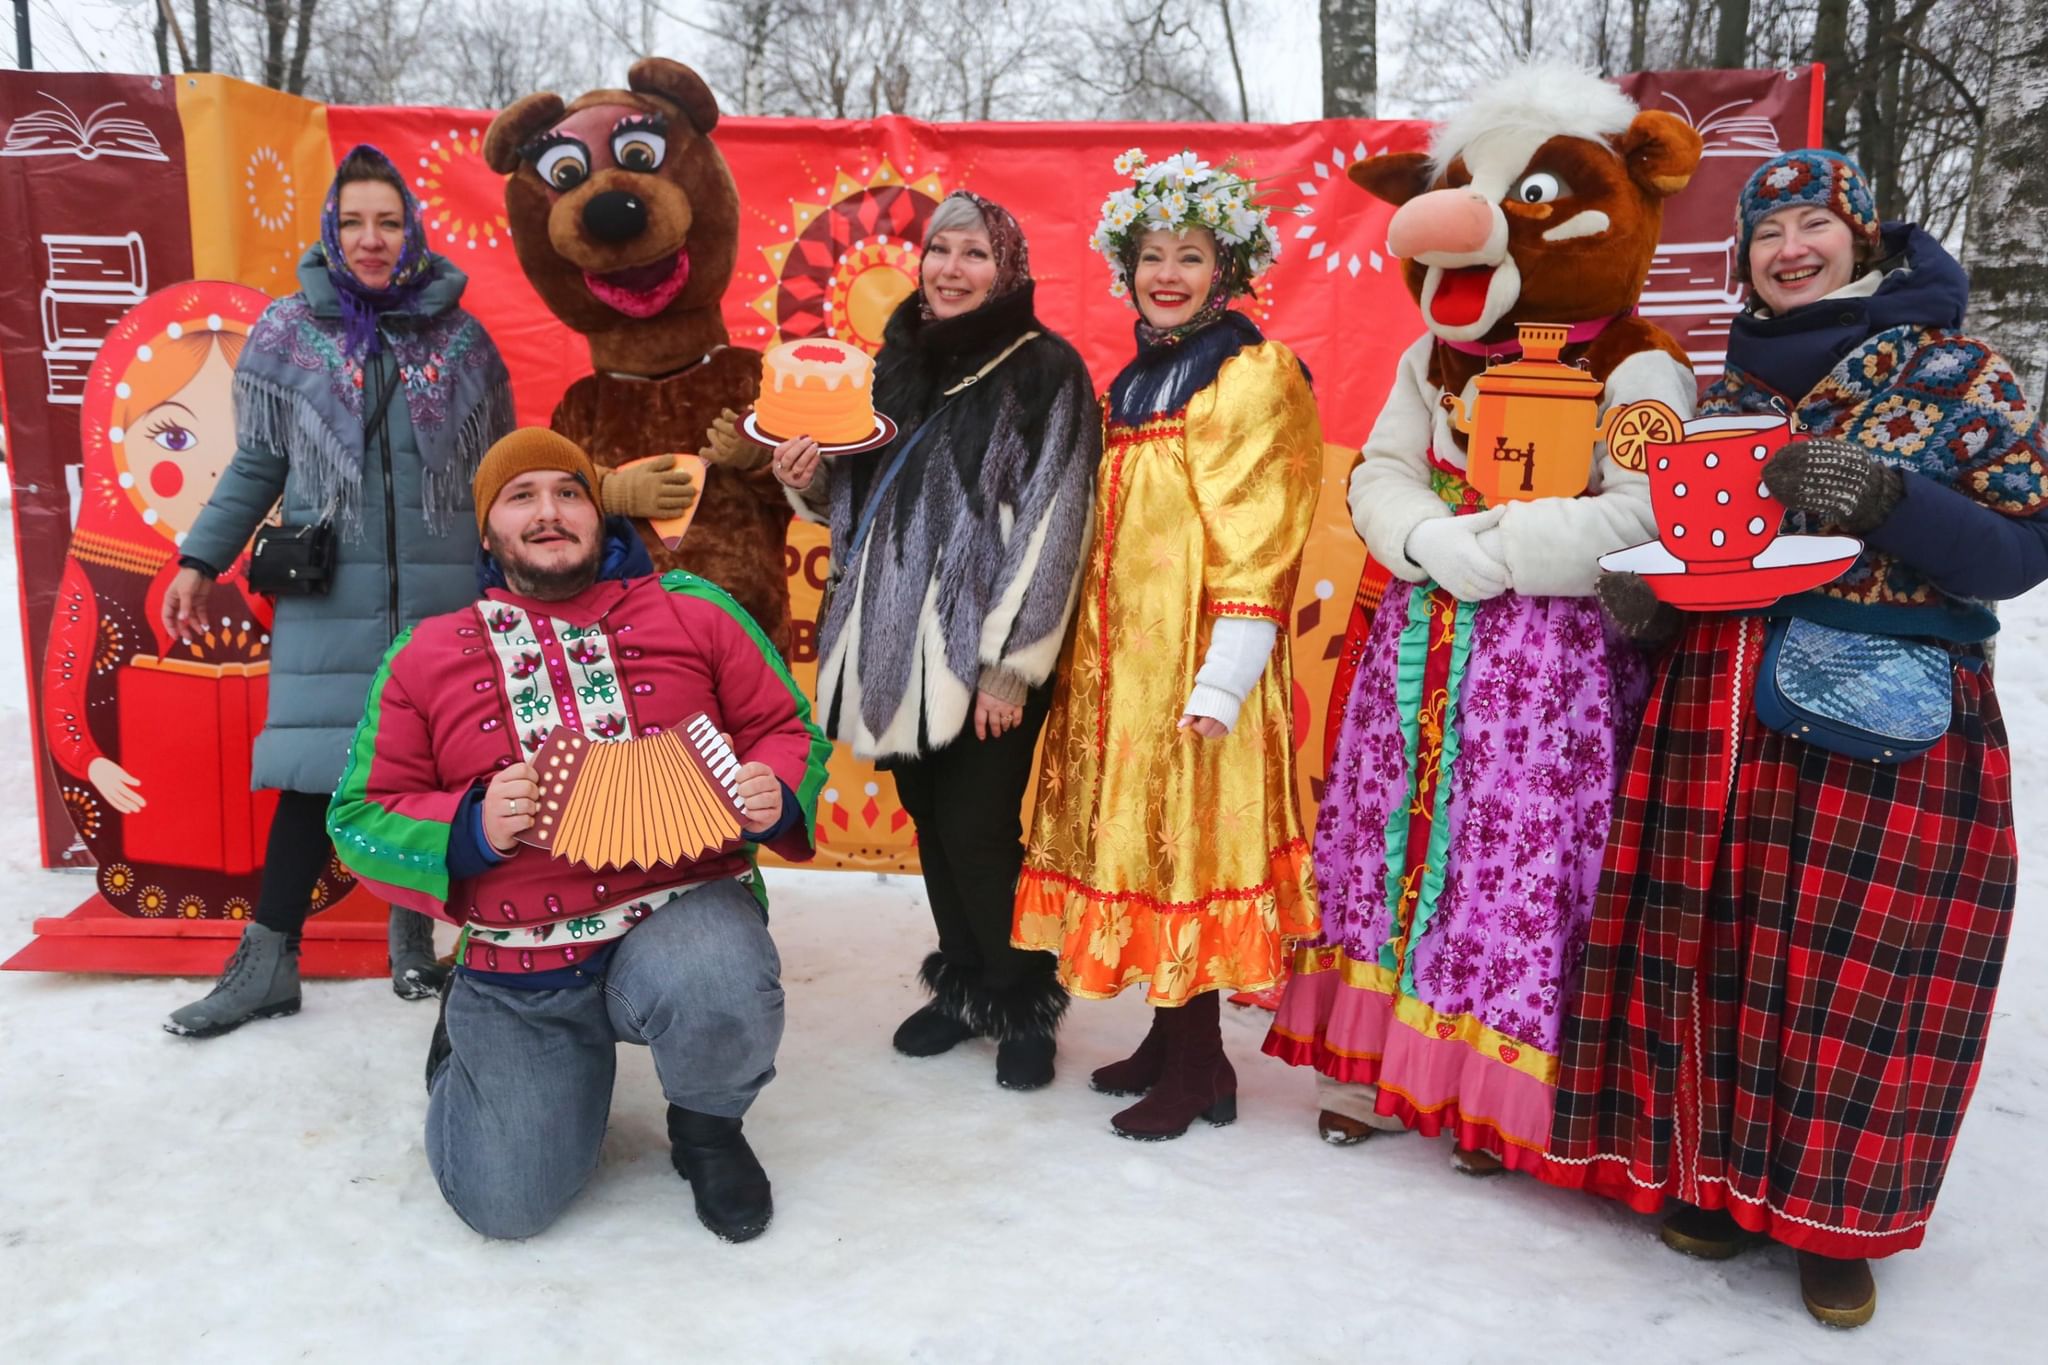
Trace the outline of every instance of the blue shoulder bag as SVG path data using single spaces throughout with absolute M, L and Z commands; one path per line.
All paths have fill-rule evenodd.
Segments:
M 1947 647 L 1922 641 L 1836 629 L 1800 618 L 1772 620 L 1756 683 L 1755 708 L 1759 721 L 1774 730 L 1835 753 L 1879 763 L 1900 763 L 1928 752 L 1947 732 L 1952 722 L 1955 661 Z

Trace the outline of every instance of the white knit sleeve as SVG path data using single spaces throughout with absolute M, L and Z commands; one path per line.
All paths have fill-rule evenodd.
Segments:
M 1237 617 L 1219 617 L 1214 622 L 1210 644 L 1183 713 L 1217 719 L 1228 729 L 1233 729 L 1242 703 L 1265 670 L 1277 640 L 1278 624 L 1269 620 Z

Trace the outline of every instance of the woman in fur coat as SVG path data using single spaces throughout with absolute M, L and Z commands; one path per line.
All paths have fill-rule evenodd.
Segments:
M 816 441 L 799 437 L 776 448 L 773 466 L 800 515 L 831 529 L 834 569 L 819 631 L 818 712 L 827 733 L 893 773 L 902 805 L 912 818 L 939 942 L 921 969 L 933 999 L 899 1026 L 893 1044 L 907 1056 L 934 1056 L 976 1036 L 997 1041 L 997 1082 L 1011 1089 L 1035 1089 L 1052 1081 L 1056 1026 L 1067 1004 L 1051 955 L 1010 946 L 1011 908 L 1023 855 L 1021 809 L 1087 537 L 1101 433 L 1089 378 L 1079 353 L 1035 318 L 1026 239 L 1009 212 L 963 190 L 942 201 L 928 224 L 919 290 L 900 305 L 886 327 L 874 385 L 876 407 L 899 426 L 896 439 L 876 451 L 822 458 Z

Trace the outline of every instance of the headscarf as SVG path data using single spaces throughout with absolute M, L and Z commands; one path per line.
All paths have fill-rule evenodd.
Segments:
M 1005 208 L 968 190 L 955 190 L 942 201 L 932 220 L 936 221 L 947 203 L 958 199 L 972 206 L 979 215 L 990 243 L 997 274 L 988 293 L 977 308 L 1016 292 L 1031 280 L 1028 244 L 1020 225 Z M 920 316 L 927 321 L 933 320 L 934 315 L 920 281 L 918 292 Z M 924 245 L 928 249 L 934 233 L 928 231 Z
M 389 283 L 379 289 L 366 285 L 349 269 L 339 238 L 339 202 L 343 182 L 338 174 L 330 187 L 322 210 L 320 244 L 328 274 L 339 297 L 345 333 L 345 352 L 353 360 L 380 352 L 383 346 L 377 319 L 385 310 L 410 304 L 426 282 L 432 266 L 419 205 L 387 156 L 372 144 L 358 144 L 343 159 L 343 163 L 360 156 L 391 172 L 391 180 L 375 179 L 374 183 L 395 184 L 401 200 L 403 220 L 402 246 Z
M 1238 293 L 1249 295 L 1252 290 L 1248 279 L 1237 292 L 1232 289 L 1225 257 L 1220 250 L 1205 300 L 1188 320 L 1169 328 L 1158 328 L 1147 320 L 1141 307 L 1136 324 L 1136 335 L 1141 350 L 1176 344 L 1213 323 L 1223 316 Z M 1139 246 L 1135 242 L 1127 253 L 1126 272 L 1134 287 Z

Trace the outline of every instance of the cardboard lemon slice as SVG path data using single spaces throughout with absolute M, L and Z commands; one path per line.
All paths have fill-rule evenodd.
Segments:
M 1607 441 L 1609 454 L 1619 466 L 1638 472 L 1646 472 L 1648 465 L 1647 446 L 1653 443 L 1672 443 L 1683 439 L 1683 421 L 1675 410 L 1658 400 L 1648 399 L 1625 405 L 1609 414 Z

